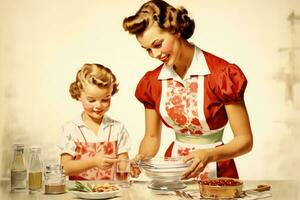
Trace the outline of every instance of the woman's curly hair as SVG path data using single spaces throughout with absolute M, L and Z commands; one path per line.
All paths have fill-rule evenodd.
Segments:
M 76 76 L 76 80 L 70 84 L 69 92 L 74 99 L 78 100 L 80 96 L 82 91 L 86 85 L 87 84 L 92 84 L 97 86 L 100 88 L 108 88 L 112 86 L 113 87 L 112 94 L 113 96 L 118 90 L 118 85 L 116 77 L 109 68 L 102 66 L 104 65 L 98 64 L 84 64 L 82 68 L 78 71 Z
M 188 11 L 183 7 L 175 8 L 162 0 L 151 0 L 142 5 L 135 15 L 127 17 L 123 20 L 123 26 L 124 30 L 136 35 L 141 34 L 145 31 L 148 26 L 154 22 L 158 24 L 160 28 L 173 34 L 180 33 L 182 38 L 186 39 L 190 38 L 193 34 L 195 26 L 195 21 L 188 16 Z

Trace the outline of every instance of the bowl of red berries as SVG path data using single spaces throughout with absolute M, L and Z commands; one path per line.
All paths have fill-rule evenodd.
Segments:
M 242 193 L 243 183 L 241 180 L 232 178 L 221 177 L 219 178 L 211 179 L 207 179 L 199 181 L 199 188 L 201 196 L 201 197 L 205 198 L 220 199 L 229 199 L 236 198 L 240 197 Z

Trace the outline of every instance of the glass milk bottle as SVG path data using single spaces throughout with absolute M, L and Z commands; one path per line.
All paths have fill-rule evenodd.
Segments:
M 29 183 L 28 188 L 31 192 L 40 191 L 41 191 L 42 187 L 42 175 L 43 165 L 40 157 L 41 149 L 39 146 L 32 146 L 30 149 L 29 169 L 28 167 L 29 174 Z
M 11 189 L 12 191 L 21 190 L 25 190 L 26 188 L 26 179 L 27 173 L 25 163 L 25 158 L 24 153 L 25 145 L 23 144 L 15 144 L 14 147 L 14 156 L 11 168 Z

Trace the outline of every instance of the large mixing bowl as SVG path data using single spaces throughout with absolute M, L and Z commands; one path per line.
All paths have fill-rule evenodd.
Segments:
M 180 180 L 182 173 L 190 166 L 186 163 L 184 163 L 180 157 L 165 158 L 159 157 L 156 157 L 147 159 L 141 161 L 140 167 L 145 174 L 147 176 L 153 180 L 162 180 L 166 181 L 167 180 L 169 181 Z
M 163 190 L 172 190 L 181 189 L 186 187 L 186 185 L 180 181 L 182 173 L 189 167 L 190 163 L 184 163 L 181 157 L 173 157 L 169 158 L 159 157 L 152 157 L 154 158 L 150 158 L 142 160 L 140 164 L 140 167 L 143 173 L 153 181 L 147 186 L 152 189 Z

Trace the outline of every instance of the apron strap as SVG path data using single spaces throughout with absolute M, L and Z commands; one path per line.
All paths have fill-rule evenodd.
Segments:
M 77 127 L 85 141 L 86 143 L 87 141 L 80 127 L 74 123 L 76 127 Z
M 111 130 L 112 125 L 110 125 L 109 133 L 108 138 L 108 142 L 110 142 Z

